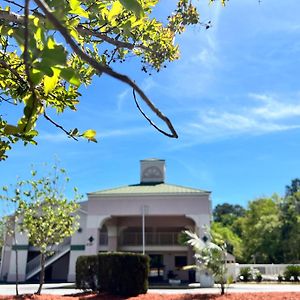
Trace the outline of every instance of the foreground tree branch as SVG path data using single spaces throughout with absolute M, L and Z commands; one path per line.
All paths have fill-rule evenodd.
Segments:
M 106 42 L 119 48 L 123 48 L 131 50 L 140 48 L 146 51 L 152 51 L 150 48 L 143 45 L 129 43 L 129 42 L 120 41 L 110 37 L 106 34 L 98 31 L 87 28 L 87 26 L 83 24 L 79 24 L 76 28 L 79 34 L 85 37 L 96 37 Z M 24 25 L 24 17 L 20 15 L 13 12 L 2 10 L 0 10 L 0 20 L 20 25 Z M 43 14 L 35 12 L 35 15 L 45 20 L 46 20 L 46 18 Z
M 177 133 L 169 119 L 154 104 L 134 80 L 125 74 L 118 73 L 112 65 L 119 63 L 126 63 L 128 59 L 134 58 L 140 62 L 140 69 L 145 72 L 160 71 L 166 64 L 179 58 L 179 47 L 175 43 L 175 36 L 184 32 L 187 25 L 200 24 L 198 11 L 189 0 L 177 0 L 174 9 L 164 22 L 152 17 L 152 11 L 158 0 L 151 1 L 129 0 L 52 0 L 32 0 L 29 6 L 29 0 L 17 1 L 7 0 L 8 8 L 0 8 L 0 85 L 1 105 L 6 105 L 8 99 L 23 108 L 16 110 L 16 114 L 23 113 L 17 122 L 11 124 L 5 116 L 0 115 L 0 160 L 6 158 L 6 153 L 17 141 L 36 144 L 35 138 L 39 133 L 36 127 L 38 118 L 43 117 L 76 141 L 80 136 L 96 143 L 96 132 L 91 129 L 81 132 L 76 128 L 67 130 L 47 112 L 50 108 L 60 114 L 69 109 L 75 111 L 80 99 L 79 89 L 82 85 L 89 86 L 94 76 L 108 75 L 132 88 L 134 101 L 139 111 L 154 128 L 168 137 L 177 138 Z M 155 124 L 150 117 L 144 113 L 139 104 L 139 100 L 143 101 L 148 108 L 166 125 L 166 130 Z
M 169 137 L 178 138 L 178 136 L 173 126 L 169 120 L 151 101 L 145 94 L 139 86 L 127 76 L 114 71 L 113 69 L 103 65 L 99 63 L 94 59 L 86 53 L 79 48 L 70 35 L 68 31 L 60 22 L 51 12 L 47 4 L 42 0 L 33 0 L 39 7 L 52 24 L 56 27 L 70 46 L 75 53 L 84 61 L 90 65 L 96 70 L 100 73 L 104 73 L 108 75 L 125 83 L 131 87 L 138 93 L 141 98 L 148 106 L 160 119 L 164 121 L 170 130 L 172 134 L 168 134 L 163 131 L 159 131 Z

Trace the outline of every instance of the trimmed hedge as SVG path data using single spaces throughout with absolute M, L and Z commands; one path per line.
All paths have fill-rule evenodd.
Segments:
M 98 290 L 110 293 L 111 294 L 125 296 L 134 296 L 146 293 L 148 289 L 149 257 L 144 255 L 135 253 L 109 252 L 105 253 L 101 253 L 97 255 L 87 256 L 79 256 L 76 263 L 76 287 L 82 289 L 87 289 Z
M 79 256 L 76 262 L 76 288 L 85 290 L 90 289 L 94 290 L 92 291 L 97 291 L 98 287 L 97 270 L 98 272 L 98 259 L 97 255 L 91 255 L 87 256 Z
M 139 294 L 145 294 L 148 289 L 149 258 L 149 257 L 141 254 L 133 253 L 111 252 L 103 253 L 98 254 L 98 274 L 100 290 L 116 295 L 129 296 L 135 296 Z

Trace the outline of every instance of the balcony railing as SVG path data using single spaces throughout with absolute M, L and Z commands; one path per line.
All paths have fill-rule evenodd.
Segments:
M 164 232 L 152 233 L 146 232 L 145 235 L 145 244 L 149 246 L 157 245 L 161 246 L 180 245 L 178 241 L 178 237 L 180 233 L 181 232 Z M 119 238 L 119 245 L 124 246 L 137 246 L 142 244 L 142 232 L 123 232 L 121 236 Z

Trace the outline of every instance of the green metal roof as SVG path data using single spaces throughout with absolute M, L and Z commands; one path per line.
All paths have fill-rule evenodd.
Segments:
M 110 189 L 102 190 L 90 193 L 88 195 L 111 195 L 132 194 L 206 194 L 211 192 L 198 189 L 187 187 L 177 185 L 162 183 L 144 183 L 142 184 L 137 184 L 119 187 Z

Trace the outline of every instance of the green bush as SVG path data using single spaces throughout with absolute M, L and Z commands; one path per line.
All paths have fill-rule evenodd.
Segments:
M 292 265 L 288 265 L 290 266 L 287 266 L 284 272 L 284 277 L 286 281 L 299 281 L 300 275 L 300 266 Z
M 263 278 L 260 272 L 259 272 L 255 274 L 255 281 L 259 283 L 260 282 L 261 282 Z
M 252 280 L 252 272 L 250 267 L 245 267 L 240 269 L 240 273 L 239 277 L 241 281 L 247 282 L 251 280 Z
M 148 286 L 149 261 L 149 257 L 141 254 L 131 253 L 121 253 L 113 252 L 115 253 L 108 252 L 110 253 L 102 253 L 98 254 L 98 274 L 100 291 L 104 291 L 112 294 L 126 296 L 135 296 L 139 294 L 143 294 L 147 292 Z
M 96 291 L 98 287 L 97 270 L 98 272 L 98 259 L 97 255 L 90 255 L 88 256 L 79 256 L 76 262 L 76 288 L 85 290 L 90 289 L 94 291 Z

